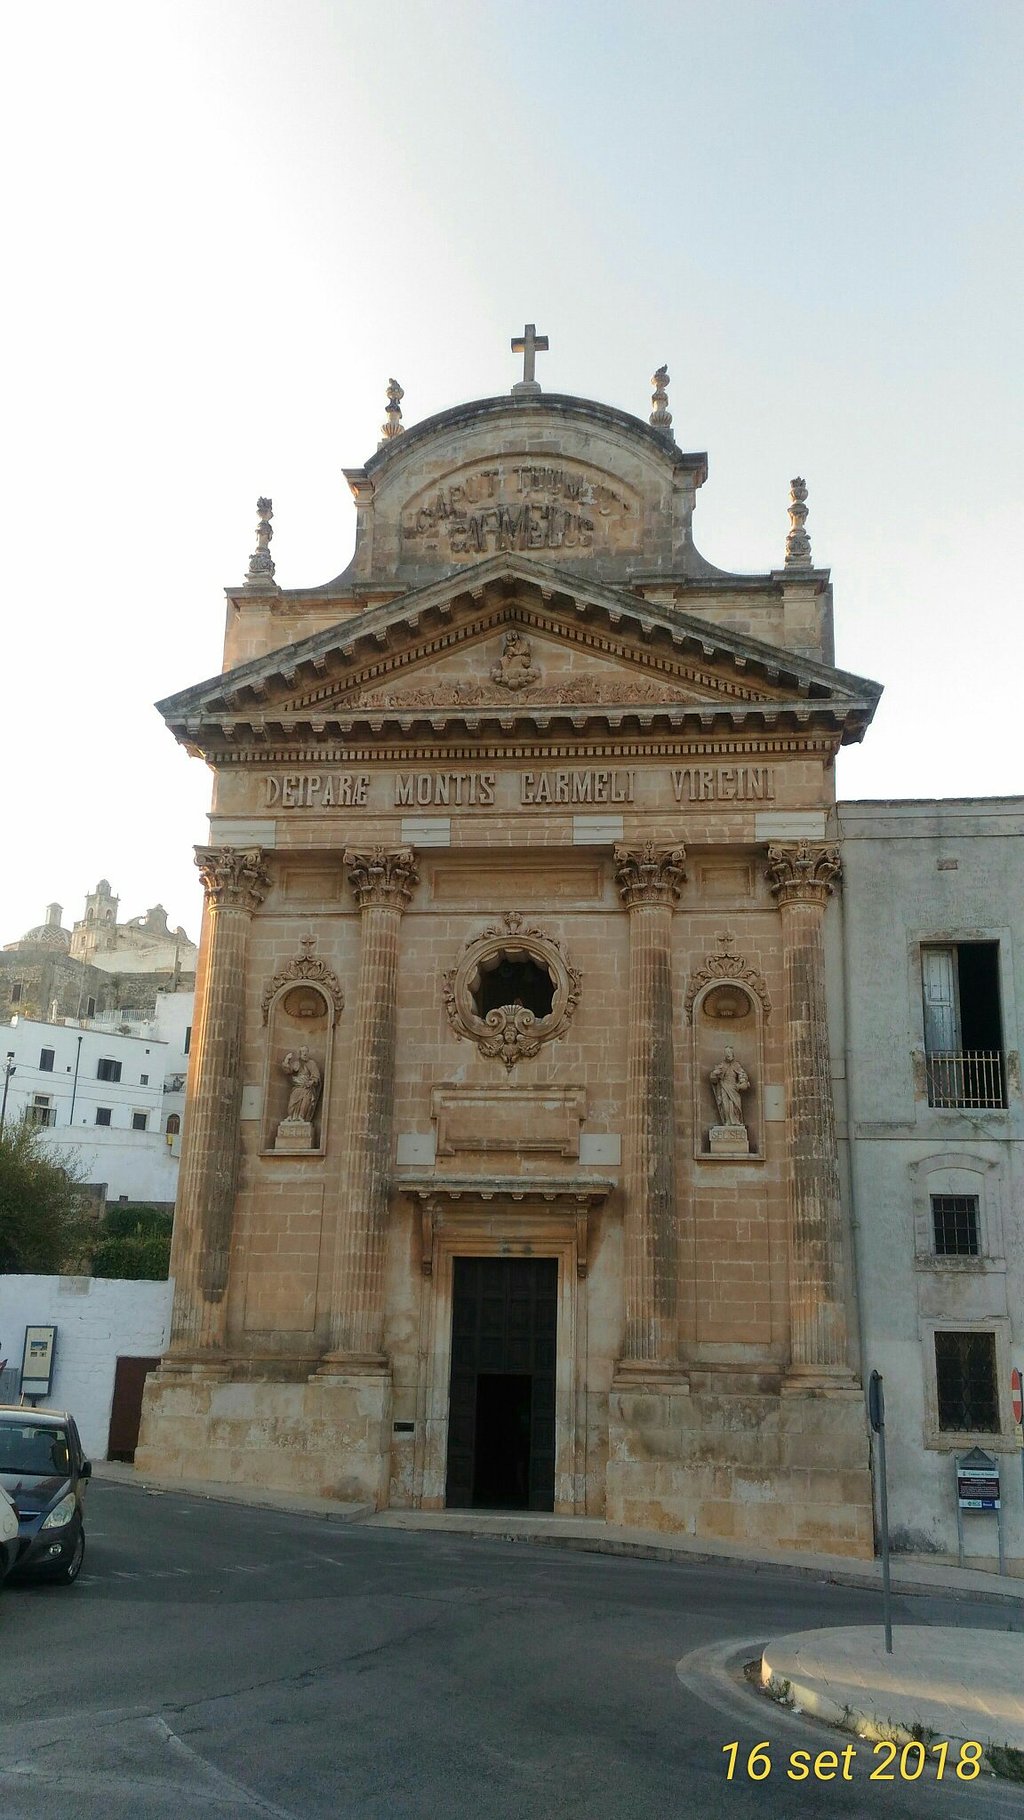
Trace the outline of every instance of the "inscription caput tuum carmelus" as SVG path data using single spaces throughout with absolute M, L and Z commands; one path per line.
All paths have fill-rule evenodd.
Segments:
M 627 517 L 636 519 L 637 505 L 599 473 L 582 467 L 513 461 L 479 465 L 433 484 L 409 501 L 402 515 L 403 538 L 417 555 L 443 551 L 446 556 L 465 557 L 529 549 L 590 549 L 597 543 L 614 545 Z

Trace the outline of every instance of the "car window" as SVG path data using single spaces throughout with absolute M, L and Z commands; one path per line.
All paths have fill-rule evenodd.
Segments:
M 0 1471 L 30 1474 L 68 1476 L 70 1469 L 70 1453 L 68 1435 L 65 1429 L 25 1422 L 14 1424 L 0 1423 Z

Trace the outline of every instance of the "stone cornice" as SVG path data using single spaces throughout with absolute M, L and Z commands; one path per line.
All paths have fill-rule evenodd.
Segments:
M 419 877 L 413 850 L 407 847 L 389 850 L 378 846 L 367 851 L 345 850 L 344 861 L 351 886 L 361 910 L 373 907 L 406 908 Z
M 796 903 L 824 904 L 833 892 L 841 874 L 841 861 L 838 846 L 801 841 L 793 844 L 769 846 L 766 871 L 770 887 L 780 906 Z
M 624 905 L 629 909 L 645 905 L 664 905 L 671 908 L 678 898 L 681 886 L 685 879 L 685 849 L 681 846 L 660 850 L 650 841 L 637 848 L 616 844 L 613 850 L 617 885 Z
M 239 849 L 227 847 L 208 848 L 196 847 L 195 862 L 199 870 L 207 903 L 212 909 L 239 908 L 251 913 L 260 907 L 272 882 L 265 865 L 263 852 L 261 848 Z

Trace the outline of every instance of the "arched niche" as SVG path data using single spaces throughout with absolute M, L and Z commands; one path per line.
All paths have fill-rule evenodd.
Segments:
M 764 1158 L 764 1106 L 763 1021 L 772 1008 L 762 976 L 733 952 L 731 938 L 719 937 L 719 952 L 693 974 L 684 1004 L 690 1029 L 694 1156 L 702 1160 L 759 1161 Z
M 340 984 L 331 970 L 312 956 L 312 942 L 305 942 L 302 954 L 269 983 L 263 998 L 263 1017 L 267 1030 L 262 1101 L 261 1152 L 272 1156 L 324 1155 L 326 1144 L 334 1029 L 344 1001 Z

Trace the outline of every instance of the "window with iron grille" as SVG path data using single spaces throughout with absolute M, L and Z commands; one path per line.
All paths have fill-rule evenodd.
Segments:
M 103 1107 L 96 1107 L 95 1122 L 97 1126 L 110 1126 L 112 1121 L 112 1109 Z
M 931 1195 L 935 1251 L 937 1256 L 977 1256 L 979 1252 L 978 1228 L 979 1222 L 979 1200 L 977 1196 L 950 1194 Z
M 996 1433 L 1000 1427 L 997 1388 L 995 1335 L 991 1332 L 975 1331 L 961 1332 L 947 1331 L 934 1334 L 939 1429 L 946 1431 Z
M 1002 1107 L 1006 1106 L 999 976 L 999 944 L 990 940 L 947 944 L 926 944 L 921 951 L 928 1103 L 935 1107 Z
M 48 1095 L 35 1094 L 27 1115 L 28 1123 L 42 1127 L 53 1127 L 56 1123 L 56 1110 Z

